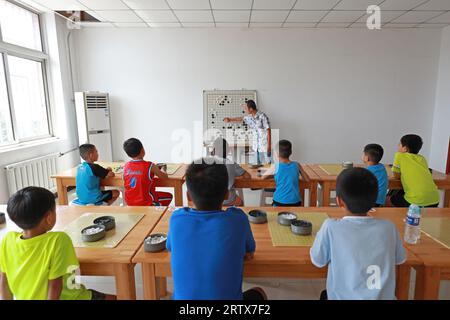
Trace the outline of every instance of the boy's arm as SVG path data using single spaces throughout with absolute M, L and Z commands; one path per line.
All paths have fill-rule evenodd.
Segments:
M 48 291 L 47 300 L 59 300 L 62 291 L 63 285 L 63 277 L 59 277 L 59 278 L 51 280 L 48 281 Z
M 241 177 L 245 179 L 250 179 L 251 177 L 251 176 L 246 170 L 242 168 L 239 164 L 235 163 L 235 167 L 234 169 L 236 177 Z
M 115 175 L 111 168 L 106 169 L 103 167 L 97 164 L 90 164 L 91 169 L 94 175 L 102 179 L 104 179 L 108 177 L 114 177 Z
M 227 117 L 222 120 L 225 122 L 230 122 L 237 123 L 242 122 L 244 118 L 242 117 Z
M 316 267 L 321 268 L 327 265 L 330 261 L 330 244 L 328 232 L 328 219 L 323 224 L 316 236 L 316 237 L 310 251 L 310 255 L 311 261 Z
M 400 158 L 400 153 L 397 152 L 394 157 L 393 165 L 392 166 L 392 170 L 394 177 L 395 178 L 400 179 L 401 175 Z
M 2 272 L 0 272 L 0 300 L 11 300 L 13 299 L 13 295 L 9 287 L 7 279 L 6 274 Z
M 153 164 L 151 168 L 151 172 L 155 174 L 158 178 L 163 179 L 168 179 L 168 174 L 160 169 L 156 164 Z
M 251 258 L 249 259 L 253 258 L 253 255 L 256 249 L 256 243 L 253 236 L 249 221 L 245 213 L 241 212 L 245 215 L 245 219 L 244 222 L 246 225 L 246 253 L 245 257 L 246 259 Z

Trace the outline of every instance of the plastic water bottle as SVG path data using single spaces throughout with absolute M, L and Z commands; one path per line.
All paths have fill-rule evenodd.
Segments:
M 404 238 L 405 242 L 406 242 L 410 244 L 416 244 L 417 242 L 420 238 L 420 223 L 421 211 L 421 207 L 415 204 L 411 204 L 409 207 L 405 223 L 405 229 Z

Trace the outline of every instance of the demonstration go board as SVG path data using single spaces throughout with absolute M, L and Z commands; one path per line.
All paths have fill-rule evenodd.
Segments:
M 211 91 L 203 91 L 203 95 L 204 101 L 203 105 L 204 111 L 203 121 L 204 139 L 205 144 L 210 144 L 216 139 L 220 137 L 225 138 L 230 145 L 251 145 L 252 139 L 252 134 L 247 125 L 243 123 L 227 123 L 222 120 L 227 117 L 233 118 L 246 116 L 244 107 L 247 100 L 253 100 L 257 102 L 257 95 L 255 90 L 213 90 Z
M 271 237 L 273 246 L 312 246 L 316 235 L 323 223 L 328 217 L 327 213 L 321 212 L 295 212 L 298 219 L 302 220 L 306 220 L 312 223 L 312 234 L 308 236 L 295 235 L 291 231 L 289 226 L 284 226 L 279 224 L 277 220 L 278 212 L 267 212 L 268 218 L 268 224 L 269 230 Z
M 144 214 L 132 213 L 122 214 L 100 213 L 85 213 L 66 226 L 63 231 L 69 235 L 73 243 L 74 247 L 83 248 L 115 248 L 144 216 Z M 105 238 L 95 242 L 83 242 L 81 236 L 81 230 L 93 224 L 93 220 L 102 216 L 111 216 L 115 218 L 116 227 L 113 229 L 106 232 Z

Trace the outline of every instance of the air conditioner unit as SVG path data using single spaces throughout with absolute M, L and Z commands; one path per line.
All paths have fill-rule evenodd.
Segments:
M 75 92 L 75 100 L 77 121 L 79 144 L 89 143 L 95 145 L 99 153 L 99 161 L 109 162 L 112 161 L 112 140 L 111 133 L 110 112 L 109 97 L 108 93 L 92 92 Z

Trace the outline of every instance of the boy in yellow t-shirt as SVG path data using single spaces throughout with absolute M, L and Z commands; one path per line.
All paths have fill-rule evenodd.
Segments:
M 392 169 L 394 176 L 401 179 L 403 190 L 390 190 L 385 203 L 389 206 L 402 207 L 407 207 L 411 204 L 414 204 L 425 207 L 437 207 L 439 203 L 440 198 L 438 190 L 434 182 L 426 160 L 423 156 L 418 154 L 423 144 L 421 137 L 414 134 L 409 134 L 402 137 L 399 144 L 398 151 L 395 155 Z
M 75 270 L 80 268 L 70 236 L 62 232 L 49 232 L 54 226 L 56 222 L 56 209 L 54 195 L 46 189 L 37 187 L 27 187 L 15 193 L 8 201 L 7 210 L 10 219 L 21 228 L 24 232 L 9 232 L 3 239 L 0 246 L 0 299 L 5 300 L 15 299 L 23 300 L 112 300 L 116 297 L 87 289 L 82 285 L 75 283 Z

